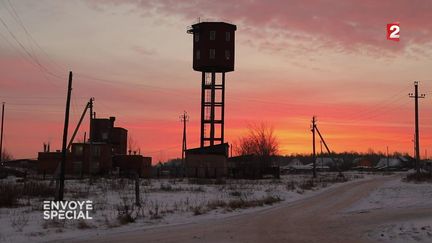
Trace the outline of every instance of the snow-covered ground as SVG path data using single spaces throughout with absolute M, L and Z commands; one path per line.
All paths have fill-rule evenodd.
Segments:
M 432 185 L 429 183 L 416 183 L 403 181 L 399 176 L 378 188 L 367 197 L 351 206 L 346 212 L 350 213 L 374 211 L 375 210 L 399 210 L 421 208 L 428 208 L 432 209 Z M 416 218 L 408 220 L 391 222 L 381 225 L 367 233 L 368 238 L 382 242 L 432 242 L 432 212 L 428 215 L 425 215 L 420 218 Z
M 378 188 L 366 198 L 358 202 L 351 207 L 350 207 L 348 211 L 368 210 L 388 208 L 424 207 L 427 206 L 432 207 L 432 185 L 429 183 L 420 184 L 418 183 L 411 183 L 405 182 L 399 177 L 386 183 L 381 187 Z
M 335 173 L 320 174 L 318 179 L 312 181 L 310 175 L 283 175 L 280 180 L 273 179 L 257 180 L 218 180 L 214 181 L 178 179 L 140 180 L 140 197 L 141 207 L 135 206 L 135 181 L 126 179 L 112 179 L 82 180 L 66 181 L 65 200 L 92 200 L 94 209 L 91 213 L 93 220 L 74 220 L 62 221 L 44 220 L 42 208 L 43 201 L 51 198 L 33 198 L 20 199 L 20 206 L 12 208 L 0 208 L 0 242 L 37 242 L 88 236 L 110 232 L 121 232 L 165 225 L 180 224 L 233 216 L 237 214 L 252 212 L 272 207 L 279 202 L 291 202 L 320 193 L 324 190 L 342 184 L 337 182 Z M 347 180 L 356 180 L 373 176 L 369 174 L 353 173 L 345 173 Z M 5 181 L 15 182 L 13 178 Z

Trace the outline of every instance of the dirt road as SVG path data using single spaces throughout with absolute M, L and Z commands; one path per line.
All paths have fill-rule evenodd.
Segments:
M 384 177 L 346 184 L 309 198 L 292 203 L 282 204 L 274 208 L 251 214 L 247 214 L 228 218 L 191 224 L 172 226 L 101 236 L 91 239 L 86 239 L 85 242 L 171 242 L 273 242 L 318 242 L 322 243 L 329 242 L 370 242 L 364 235 L 367 231 L 373 229 L 378 225 L 393 220 L 404 220 L 428 216 L 432 216 L 432 209 L 414 209 L 380 210 L 358 213 L 343 213 L 342 210 L 364 197 L 376 188 L 394 177 Z

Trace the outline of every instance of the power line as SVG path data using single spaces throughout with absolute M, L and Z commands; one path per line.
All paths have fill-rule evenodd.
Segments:
M 0 21 L 6 30 L 12 38 L 18 45 L 24 53 L 25 53 L 24 58 L 25 59 L 33 65 L 40 71 L 45 75 L 46 74 L 60 79 L 64 78 L 52 72 L 40 62 L 36 55 L 31 53 L 18 38 L 11 30 L 7 24 L 1 16 L 0 17 Z M 60 86 L 56 84 L 51 82 L 47 77 L 45 77 L 49 82 L 57 86 Z
M 26 27 L 24 23 L 20 17 L 14 6 L 10 1 L 11 0 L 7 0 L 7 1 L 9 5 L 12 10 L 13 14 L 11 12 L 6 6 L 6 8 L 9 13 L 22 28 L 27 36 L 27 37 L 30 43 L 31 42 L 46 56 L 49 61 L 55 65 L 61 68 L 59 69 L 63 69 L 66 67 L 60 67 L 61 65 L 58 64 L 51 59 L 47 53 L 38 43 L 33 37 Z M 34 53 L 32 46 L 30 46 L 33 52 Z M 5 6 L 7 5 L 5 4 L 4 4 Z

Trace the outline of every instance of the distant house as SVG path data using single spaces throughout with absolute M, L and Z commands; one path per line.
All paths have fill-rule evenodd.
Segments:
M 397 156 L 399 157 L 385 158 L 381 158 L 375 167 L 375 169 L 379 170 L 383 170 L 387 169 L 392 170 L 398 170 L 408 168 L 410 167 L 410 160 L 405 157 L 401 156 Z
M 313 163 L 303 164 L 298 158 L 294 158 L 286 165 L 280 168 L 282 173 L 295 172 L 305 172 L 312 171 L 313 169 Z M 316 169 L 320 171 L 325 171 L 329 170 L 329 166 L 328 166 L 324 163 L 319 163 L 317 158 L 316 167 Z
M 355 170 L 368 170 L 373 169 L 373 160 L 367 157 L 358 157 L 353 160 L 353 165 L 352 169 Z
M 151 176 L 152 169 L 151 162 L 152 158 L 150 157 L 145 157 L 141 155 L 115 155 L 112 157 L 113 163 L 113 167 L 118 167 L 120 171 L 119 172 L 124 175 L 132 175 L 136 173 L 141 177 L 146 178 L 150 178 Z
M 282 167 L 287 168 L 292 168 L 300 166 L 303 166 L 303 164 L 300 159 L 296 158 L 293 159 L 286 165 Z
M 316 166 L 322 168 L 329 167 L 327 168 L 336 167 L 342 164 L 343 163 L 343 159 L 339 158 L 323 157 L 319 157 L 317 158 L 316 159 Z
M 423 169 L 428 171 L 429 173 L 432 169 L 432 160 L 428 159 L 429 160 L 424 160 L 423 163 Z
M 254 155 L 240 155 L 242 156 L 237 156 L 229 158 L 228 162 L 229 174 L 233 178 L 237 178 L 258 179 L 263 178 L 267 176 L 272 176 L 279 179 L 280 171 L 279 162 L 276 157 L 271 157 L 264 159 L 262 157 Z

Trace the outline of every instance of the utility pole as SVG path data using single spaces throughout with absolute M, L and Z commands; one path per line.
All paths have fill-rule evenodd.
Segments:
M 315 129 L 324 145 L 330 157 L 337 166 L 339 171 L 339 175 L 337 175 L 343 177 L 342 171 L 340 167 L 340 163 L 333 159 L 331 156 L 332 153 L 331 152 L 325 141 L 318 128 L 315 123 Z
M 88 163 L 89 169 L 89 173 L 91 173 L 92 167 L 93 149 L 93 121 L 92 123 L 93 117 L 93 105 L 94 99 L 92 96 L 89 101 L 89 113 L 90 117 L 89 131 L 89 165 Z
M 413 158 L 415 158 L 415 153 L 416 149 L 415 138 L 416 136 L 414 132 L 413 139 L 411 140 L 413 143 Z
M 316 121 L 316 117 L 314 116 L 313 115 L 312 122 L 312 130 L 311 128 L 312 134 L 312 139 L 313 147 L 312 145 L 313 151 L 313 178 L 316 178 L 316 158 L 315 141 L 315 130 L 316 124 L 315 126 Z
M 321 165 L 321 169 L 323 169 L 323 155 L 322 157 L 323 153 L 322 144 L 322 140 L 320 140 L 320 151 Z
M 389 151 L 388 146 L 386 146 L 387 154 L 387 172 L 389 169 Z
M 185 155 L 187 148 L 186 131 L 186 124 L 189 120 L 189 116 L 188 116 L 186 111 L 184 111 L 184 112 L 180 117 L 181 122 L 183 122 L 183 133 L 182 150 L 182 162 L 184 166 Z
M 2 105 L 2 114 L 1 127 L 0 144 L 0 165 L 3 160 L 3 155 L 4 157 L 3 150 L 3 139 L 4 123 L 4 112 L 5 102 L 3 102 Z
M 66 104 L 65 116 L 64 125 L 63 137 L 62 150 L 62 159 L 60 165 L 60 183 L 58 195 L 57 201 L 62 201 L 63 199 L 64 189 L 65 171 L 65 167 L 67 152 L 67 136 L 68 132 L 69 114 L 70 102 L 72 87 L 72 71 L 70 71 L 69 75 L 68 88 Z
M 418 94 L 418 81 L 415 81 L 414 84 L 415 91 L 414 94 L 410 93 L 409 96 L 410 98 L 414 98 L 415 102 L 415 149 L 416 170 L 417 175 L 419 175 L 420 171 L 420 154 L 419 135 L 419 124 L 418 99 L 420 98 L 424 98 L 425 96 L 425 94 Z

